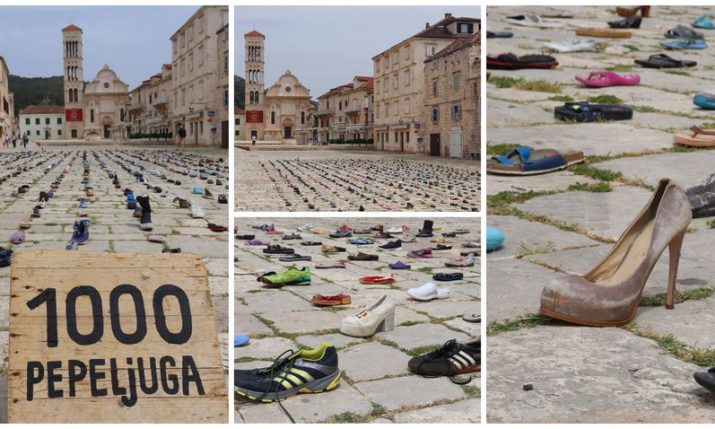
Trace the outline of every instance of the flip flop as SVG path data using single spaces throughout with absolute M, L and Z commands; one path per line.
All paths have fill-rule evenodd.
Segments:
M 621 105 L 595 104 L 591 104 L 587 102 L 568 102 L 561 106 L 556 107 L 554 111 L 554 115 L 556 119 L 567 121 L 584 122 L 627 120 L 632 119 L 633 115 L 633 108 Z
M 693 67 L 697 65 L 697 62 L 688 60 L 678 60 L 668 56 L 664 54 L 656 54 L 649 56 L 648 60 L 634 60 L 635 63 L 642 66 L 642 67 L 659 69 L 660 68 L 674 68 Z
M 487 226 L 487 238 L 486 242 L 487 246 L 487 253 L 501 248 L 504 242 L 505 238 L 505 234 L 501 229 L 490 226 Z
M 530 55 L 518 56 L 512 53 L 503 53 L 505 54 L 493 55 L 488 55 L 487 60 L 487 68 L 490 69 L 514 70 L 521 69 L 550 69 L 555 67 L 559 64 L 554 57 L 547 55 Z
M 708 93 L 702 93 L 697 94 L 693 99 L 693 103 L 698 106 L 704 109 L 711 110 L 715 109 L 715 96 Z
M 575 76 L 575 79 L 588 87 L 596 88 L 600 88 L 612 86 L 632 86 L 640 84 L 640 77 L 636 74 L 628 74 L 620 75 L 614 72 L 608 71 L 592 71 L 587 77 Z
M 540 174 L 566 169 L 570 166 L 584 161 L 584 156 L 583 152 L 571 152 L 563 154 L 553 149 L 544 149 L 534 150 L 528 147 L 520 147 L 513 150 L 506 155 L 494 157 L 487 161 L 487 173 L 491 174 L 510 175 L 518 175 L 522 176 Z
M 437 281 L 453 281 L 462 280 L 464 277 L 463 273 L 437 273 L 433 275 L 433 279 Z
M 690 128 L 693 132 L 691 135 L 679 134 L 674 135 L 673 139 L 675 144 L 693 147 L 715 147 L 715 129 L 710 129 L 704 130 L 694 126 Z
M 708 46 L 704 40 L 700 39 L 693 39 L 682 38 L 678 39 L 674 39 L 665 41 L 660 41 L 659 44 L 663 47 L 667 49 L 698 49 L 698 50 L 707 48 Z

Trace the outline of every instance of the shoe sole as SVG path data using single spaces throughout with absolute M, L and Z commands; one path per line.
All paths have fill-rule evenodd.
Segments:
M 551 311 L 542 307 L 538 310 L 541 314 L 551 318 L 579 325 L 595 327 L 620 327 L 626 325 L 635 317 L 638 307 L 639 306 L 635 306 L 634 309 L 626 319 L 618 321 L 602 321 L 583 319 L 577 318 L 559 313 Z
M 269 403 L 284 399 L 302 393 L 319 393 L 332 390 L 338 387 L 340 383 L 342 373 L 339 369 L 327 376 L 304 384 L 300 386 L 289 389 L 279 392 L 258 392 L 238 387 L 234 387 L 235 393 L 254 401 Z

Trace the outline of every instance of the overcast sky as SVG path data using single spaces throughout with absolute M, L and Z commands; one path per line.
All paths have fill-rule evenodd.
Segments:
M 372 57 L 422 30 L 427 22 L 434 23 L 443 18 L 445 13 L 451 13 L 456 16 L 480 17 L 480 8 L 476 6 L 336 6 L 332 7 L 318 6 L 238 6 L 235 12 L 236 25 L 234 30 L 236 38 L 235 73 L 244 77 L 244 34 L 254 29 L 266 35 L 265 78 L 266 87 L 271 86 L 286 69 L 291 70 L 309 90 L 314 100 L 331 88 L 351 81 L 354 75 L 373 75 Z
M 131 89 L 155 73 L 160 72 L 162 63 L 171 63 L 171 46 L 169 38 L 199 7 L 188 6 L 154 7 L 133 6 L 125 7 L 58 7 L 54 6 L 22 7 L 1 6 L 0 11 L 0 56 L 5 57 L 11 74 L 29 77 L 42 77 L 63 75 L 61 29 L 72 23 L 83 29 L 84 54 L 84 79 L 90 81 L 104 64 L 108 64 Z

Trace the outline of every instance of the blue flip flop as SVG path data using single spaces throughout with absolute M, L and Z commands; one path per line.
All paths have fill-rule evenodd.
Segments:
M 234 335 L 234 347 L 241 347 L 246 345 L 249 344 L 250 339 L 249 339 L 248 335 L 242 334 L 238 334 Z
M 505 235 L 503 231 L 495 227 L 487 226 L 487 253 L 498 249 L 503 245 L 505 239 Z
M 693 102 L 694 104 L 702 108 L 710 110 L 715 110 L 715 98 L 704 94 L 698 94 L 694 97 Z
M 708 47 L 704 40 L 700 39 L 692 39 L 680 38 L 680 39 L 661 41 L 658 43 L 662 46 L 667 49 L 704 49 Z
M 715 23 L 713 23 L 711 19 L 705 16 L 701 16 L 695 20 L 691 25 L 696 28 L 705 29 L 715 29 Z
M 195 194 L 203 194 L 203 189 L 200 187 L 195 187 L 192 189 L 192 193 Z
M 351 244 L 358 245 L 363 245 L 374 244 L 374 241 L 368 238 L 358 237 L 360 238 L 355 238 L 350 241 Z

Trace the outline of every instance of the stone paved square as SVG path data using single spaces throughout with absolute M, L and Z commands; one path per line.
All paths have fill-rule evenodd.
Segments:
M 39 249 L 64 249 L 73 232 L 73 223 L 83 211 L 91 221 L 89 241 L 78 250 L 119 253 L 161 253 L 168 243 L 179 242 L 182 252 L 200 254 L 209 268 L 212 298 L 224 367 L 228 368 L 227 353 L 228 319 L 227 315 L 228 277 L 226 270 L 211 269 L 220 261 L 225 266 L 228 253 L 228 234 L 211 232 L 206 226 L 209 222 L 226 226 L 228 219 L 227 206 L 212 199 L 197 198 L 191 195 L 191 188 L 198 185 L 207 188 L 216 196 L 227 191 L 228 175 L 226 163 L 218 162 L 219 157 L 225 159 L 225 152 L 218 150 L 187 151 L 177 155 L 174 150 L 151 147 L 127 147 L 106 145 L 66 146 L 48 146 L 42 153 L 32 144 L 29 151 L 7 150 L 0 152 L 0 161 L 7 175 L 0 193 L 0 235 L 4 248 L 10 248 L 15 252 Z M 139 195 L 146 193 L 150 198 L 154 228 L 151 232 L 139 230 L 139 222 L 126 207 L 126 199 L 122 192 L 123 188 L 130 188 Z M 201 236 L 178 236 L 175 229 L 192 216 L 189 209 L 177 209 L 173 201 L 175 197 L 193 200 L 203 208 L 206 217 L 201 220 L 207 233 Z M 0 330 L 8 331 L 8 303 L 10 267 L 0 268 Z M 216 168 L 218 175 L 211 179 L 222 178 L 224 186 L 211 185 L 198 177 L 193 178 L 171 171 L 192 168 L 200 169 L 199 163 Z M 49 191 L 51 184 L 64 175 L 54 195 L 40 211 L 40 218 L 30 218 L 41 191 Z M 19 229 L 20 221 L 31 219 L 31 228 L 24 230 L 25 242 L 13 245 L 8 243 L 10 236 Z M 3 369 L 1 379 L 5 384 L 7 361 L 7 334 L 4 339 L 0 338 L 0 356 Z M 135 179 L 133 171 L 141 171 L 149 184 L 163 188 L 161 193 L 153 192 Z M 88 184 L 83 183 L 82 155 L 86 153 L 89 169 Z M 115 172 L 122 187 L 116 190 L 107 171 Z M 149 233 L 158 236 L 165 244 L 147 242 Z M 86 198 L 90 205 L 84 209 L 78 208 L 78 198 Z M 29 185 L 28 192 L 12 195 L 24 184 Z M 94 196 L 86 197 L 85 186 L 93 186 Z M 167 179 L 183 181 L 182 185 L 168 184 Z
M 236 333 L 250 335 L 250 344 L 234 349 L 237 368 L 253 368 L 271 365 L 272 360 L 287 349 L 312 348 L 328 341 L 338 349 L 339 368 L 343 371 L 341 385 L 332 391 L 309 395 L 299 395 L 283 400 L 283 404 L 298 422 L 423 422 L 427 421 L 458 422 L 479 422 L 479 373 L 464 387 L 443 378 L 424 378 L 411 374 L 407 366 L 409 359 L 437 348 L 448 340 L 471 341 L 479 336 L 480 324 L 463 321 L 462 314 L 480 313 L 480 279 L 479 257 L 473 267 L 445 269 L 445 262 L 468 250 L 461 245 L 479 239 L 479 219 L 438 218 L 434 220 L 434 238 L 442 238 L 440 234 L 460 228 L 468 229 L 468 233 L 445 239 L 451 250 L 433 251 L 433 258 L 420 260 L 406 257 L 408 251 L 435 246 L 429 238 L 417 238 L 415 243 L 404 243 L 402 250 L 377 251 L 377 244 L 361 246 L 350 244 L 350 238 L 331 238 L 320 230 L 332 232 L 343 224 L 359 230 L 383 224 L 385 229 L 405 224 L 413 234 L 423 227 L 423 220 L 411 218 L 373 218 L 369 219 L 333 218 L 237 218 L 238 234 L 254 234 L 257 239 L 270 239 L 271 243 L 294 248 L 297 254 L 313 256 L 313 261 L 291 263 L 278 261 L 278 256 L 261 253 L 265 246 L 249 246 L 242 240 L 236 240 L 235 311 Z M 365 338 L 350 337 L 339 333 L 341 319 L 357 313 L 360 307 L 372 304 L 384 294 L 396 303 L 395 329 Z M 436 282 L 438 287 L 450 289 L 450 298 L 423 302 L 411 299 L 404 290 L 432 281 L 433 272 L 463 272 L 464 280 L 449 282 Z M 236 396 L 236 420 L 248 423 L 286 422 L 287 418 L 276 405 L 247 402 Z M 281 272 L 293 264 L 299 267 L 308 266 L 311 272 L 311 285 L 264 288 L 255 277 L 269 271 Z M 310 303 L 313 294 L 335 294 L 341 292 L 352 296 L 352 305 L 319 308 Z M 380 256 L 377 262 L 349 261 L 345 269 L 316 269 L 316 264 L 347 260 L 347 254 L 359 251 Z M 398 281 L 391 285 L 364 285 L 358 279 L 368 275 L 385 276 L 393 273 Z M 295 240 L 283 240 L 280 235 L 269 235 L 251 226 L 270 223 L 284 235 L 294 233 L 302 237 Z M 322 254 L 319 246 L 303 246 L 303 241 L 318 241 L 323 244 L 345 247 L 348 253 Z M 412 264 L 411 270 L 392 270 L 387 265 L 398 260 Z M 372 237 L 376 231 L 367 231 L 351 237 Z M 311 233 L 307 227 L 319 229 Z
M 432 157 L 416 155 L 400 155 L 369 151 L 330 150 L 315 148 L 308 150 L 246 151 L 236 148 L 235 172 L 236 211 L 360 211 L 361 206 L 365 211 L 381 212 L 393 211 L 480 211 L 480 188 L 479 161 Z

